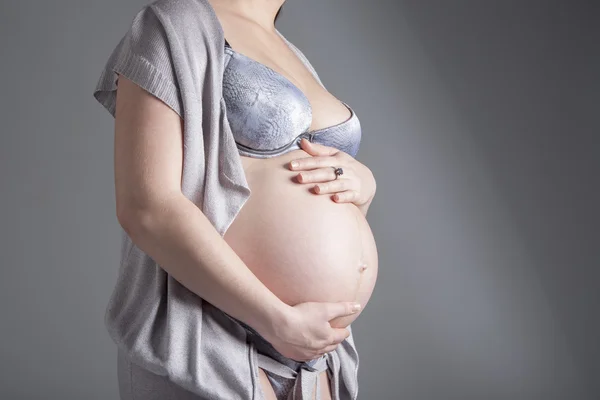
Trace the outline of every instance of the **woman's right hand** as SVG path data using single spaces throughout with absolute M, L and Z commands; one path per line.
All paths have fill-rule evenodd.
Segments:
M 333 328 L 329 321 L 339 317 L 348 316 L 360 311 L 360 305 L 353 302 L 335 302 L 331 303 L 319 302 L 306 302 L 293 306 L 289 306 L 280 321 L 273 321 L 267 332 L 258 332 L 267 340 L 283 355 L 297 361 L 308 361 L 319 357 L 324 354 L 334 350 L 344 340 L 351 334 L 347 328 Z

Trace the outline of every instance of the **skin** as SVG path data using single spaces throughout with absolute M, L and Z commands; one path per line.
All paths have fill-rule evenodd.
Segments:
M 378 267 L 376 246 L 369 225 L 361 211 L 352 203 L 335 203 L 328 194 L 316 194 L 312 192 L 313 183 L 300 183 L 295 180 L 298 172 L 289 170 L 288 166 L 291 160 L 309 156 L 305 150 L 295 150 L 276 157 L 261 159 L 242 157 L 246 178 L 253 193 L 225 233 L 224 238 L 259 279 L 286 304 L 292 305 L 308 301 L 359 301 L 366 307 L 376 280 Z M 333 327 L 346 327 L 360 315 L 356 314 L 350 317 L 330 321 Z M 360 272 L 361 263 L 367 264 L 367 270 Z M 330 166 L 326 172 L 334 172 Z M 345 174 L 338 178 L 340 182 Z
M 312 123 L 309 130 L 316 130 L 337 124 L 349 118 L 351 113 L 341 102 L 318 83 L 311 73 L 275 32 L 274 17 L 283 1 L 279 0 L 210 0 L 225 33 L 225 37 L 230 45 L 237 51 L 275 70 L 290 80 L 308 97 L 312 110 Z M 335 148 L 312 143 L 304 139 L 300 142 L 302 149 L 314 157 L 299 158 L 295 160 L 300 164 L 296 167 L 289 165 L 290 170 L 303 171 L 298 176 L 298 183 L 315 183 L 315 194 L 330 194 L 333 201 L 354 203 L 365 216 L 376 191 L 376 181 L 370 169 L 363 164 Z M 345 175 L 337 179 L 331 166 L 342 167 Z M 244 160 L 249 165 L 260 160 Z
M 272 293 L 249 269 L 218 232 L 202 211 L 181 192 L 183 145 L 183 121 L 172 109 L 125 77 L 119 75 L 116 106 L 114 162 L 117 217 L 120 224 L 139 248 L 150 256 L 168 273 L 188 289 L 225 312 L 253 327 L 285 356 L 301 361 L 313 359 L 336 348 L 350 334 L 346 328 L 333 328 L 328 321 L 354 314 L 357 310 L 352 302 L 323 303 L 307 302 L 290 307 Z M 305 326 L 301 333 L 295 326 Z
M 350 114 L 346 107 L 315 80 L 312 74 L 274 31 L 274 17 L 283 2 L 278 0 L 210 0 L 218 16 L 229 44 L 237 51 L 279 72 L 295 84 L 308 98 L 313 111 L 311 130 L 319 129 L 336 124 L 349 118 Z M 375 192 L 375 179 L 368 168 L 345 153 L 335 148 L 312 143 L 303 139 L 300 146 L 311 156 L 296 159 L 289 163 L 289 170 L 299 171 L 296 181 L 300 184 L 314 183 L 313 192 L 317 195 L 330 195 L 333 202 L 354 202 L 365 217 Z M 323 399 L 331 399 L 328 377 L 326 371 L 321 374 L 323 393 Z M 270 398 L 273 391 L 265 375 L 261 381 L 264 391 Z M 342 167 L 344 171 L 343 177 L 337 178 L 331 166 Z M 262 160 L 253 160 L 246 157 L 244 161 L 246 167 Z M 265 373 L 261 370 L 261 377 Z
M 222 310 L 253 327 L 284 355 L 300 361 L 313 359 L 336 348 L 349 334 L 348 329 L 331 327 L 330 320 L 351 315 L 356 311 L 352 302 L 319 303 L 308 302 L 290 306 L 281 301 L 255 276 L 219 234 L 200 209 L 181 193 L 183 149 L 183 120 L 167 105 L 119 74 L 116 106 L 114 154 L 116 203 L 118 221 L 137 246 L 152 257 L 168 273 L 190 290 Z M 273 19 L 282 2 L 278 0 L 211 0 L 212 4 L 222 23 L 227 40 L 235 49 L 280 72 L 297 85 L 309 98 L 314 111 L 312 129 L 332 125 L 349 117 L 347 109 L 315 81 L 313 76 L 274 31 Z M 374 180 L 367 168 L 346 159 L 343 170 L 355 171 L 352 190 L 357 192 L 346 201 L 354 201 L 365 215 L 374 193 Z M 325 372 L 321 376 L 324 399 L 331 398 L 327 376 Z M 260 369 L 261 385 L 266 395 L 273 394 L 269 382 Z M 304 179 L 327 180 L 327 175 L 319 177 L 315 169 Z M 298 332 L 294 326 L 306 326 L 305 330 Z M 335 165 L 342 165 L 339 159 Z
M 352 203 L 356 205 L 365 217 L 376 191 L 376 182 L 371 171 L 362 163 L 335 148 L 311 142 L 303 138 L 300 143 L 302 149 L 312 156 L 290 161 L 289 170 L 300 171 L 297 176 L 297 182 L 304 184 L 315 183 L 313 187 L 314 193 L 319 195 L 332 194 L 331 199 L 337 203 Z M 342 167 L 344 172 L 342 176 L 337 177 L 332 166 Z

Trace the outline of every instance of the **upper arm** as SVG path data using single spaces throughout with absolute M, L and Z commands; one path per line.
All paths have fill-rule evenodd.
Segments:
M 116 202 L 119 219 L 125 218 L 130 211 L 147 210 L 160 205 L 168 196 L 181 194 L 181 185 L 183 154 L 183 119 L 168 105 L 123 75 L 118 75 L 118 85 L 115 115 L 114 160 Z
M 181 193 L 183 126 L 181 93 L 174 67 L 172 49 L 177 41 L 166 30 L 152 5 L 144 6 L 134 17 L 126 33 L 111 53 L 104 67 L 94 90 L 94 96 L 115 118 L 114 160 L 117 215 L 120 220 L 131 211 L 146 210 L 161 202 L 168 195 Z

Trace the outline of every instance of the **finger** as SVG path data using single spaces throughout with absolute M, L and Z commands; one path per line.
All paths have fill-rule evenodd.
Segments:
M 318 354 L 321 355 L 334 351 L 339 345 L 339 343 L 335 344 L 329 345 L 319 351 Z
M 330 321 L 335 318 L 342 317 L 354 314 L 359 311 L 360 311 L 361 307 L 359 303 L 353 302 L 337 302 L 335 303 L 324 303 L 324 309 L 327 320 Z
M 346 328 L 334 328 L 333 331 L 332 338 L 328 346 L 332 345 L 336 346 L 348 337 L 350 334 L 349 330 Z
M 356 176 L 349 173 L 350 169 L 345 170 L 344 177 L 338 177 L 335 173 L 335 169 L 330 164 L 321 168 L 315 169 L 305 172 L 299 172 L 297 176 L 299 182 L 306 183 L 312 182 L 321 183 L 323 187 L 329 186 L 329 191 L 339 192 L 351 189 L 358 189 L 360 182 Z
M 307 157 L 303 158 L 295 159 L 289 162 L 289 169 L 294 170 L 299 170 L 308 169 L 308 166 L 309 168 L 311 160 L 315 157 Z
M 311 142 L 304 137 L 300 142 L 301 148 L 306 151 L 310 154 L 314 156 L 322 156 L 333 155 L 339 152 L 340 150 L 336 148 L 328 146 L 323 145 L 318 143 Z
M 329 171 L 318 177 L 322 180 L 310 179 L 314 182 L 319 182 L 313 187 L 316 194 L 321 194 L 343 192 L 348 190 L 352 190 L 354 180 L 345 178 L 335 179 L 336 178 L 331 179 L 330 176 L 334 169 L 329 168 Z
M 335 201 L 341 203 L 354 202 L 359 199 L 359 195 L 358 191 L 351 189 L 347 190 L 336 193 L 332 198 Z
M 322 155 L 324 156 L 314 156 L 296 159 L 291 161 L 289 164 L 290 170 L 310 170 L 318 168 L 323 168 L 327 167 L 331 168 L 332 165 L 340 166 L 345 164 L 340 163 L 340 160 L 332 156 Z

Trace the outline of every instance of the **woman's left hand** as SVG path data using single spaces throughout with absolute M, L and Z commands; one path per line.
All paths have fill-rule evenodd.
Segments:
M 375 193 L 376 183 L 373 175 L 370 169 L 345 152 L 335 148 L 311 142 L 303 138 L 300 143 L 301 148 L 312 156 L 290 161 L 290 170 L 304 171 L 298 174 L 298 183 L 316 183 L 314 190 L 316 194 L 328 194 L 333 193 L 332 200 L 339 203 L 352 203 L 360 208 L 371 201 Z M 337 167 L 343 168 L 343 174 L 338 177 L 334 172 Z

